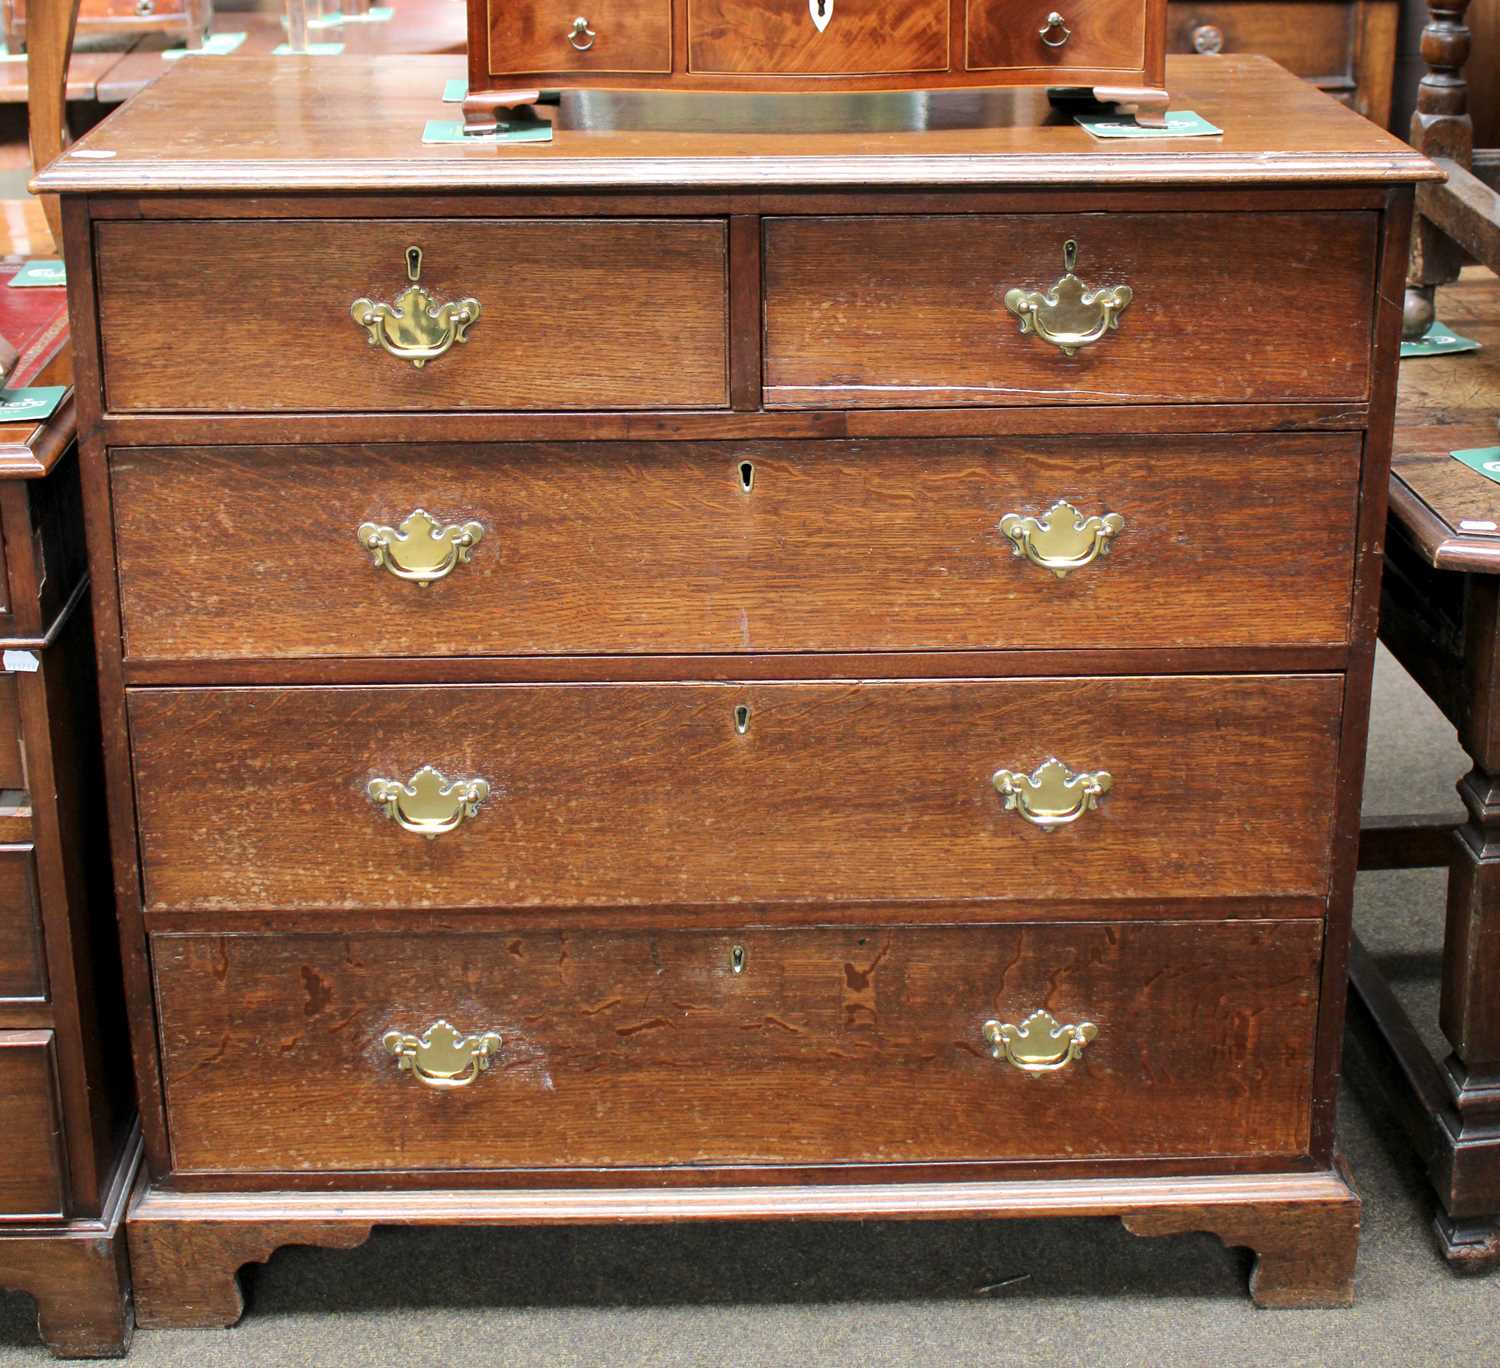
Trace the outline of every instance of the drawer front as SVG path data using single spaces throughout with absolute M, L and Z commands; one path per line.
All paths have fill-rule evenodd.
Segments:
M 1306 1147 L 1322 924 L 1312 921 L 959 928 L 866 927 L 734 933 L 156 936 L 152 942 L 171 1142 L 176 1170 L 279 1171 L 1017 1160 L 1301 1153 Z M 1044 1021 L 1018 1032 L 1038 1009 L 1091 1038 L 1053 1070 L 1017 1067 L 1048 1062 Z M 434 1048 L 441 1020 L 465 1037 L 449 1059 Z M 1019 1028 L 993 1058 L 985 1029 L 990 1021 Z
M 36 884 L 33 848 L 29 846 L 0 846 L 0 1003 L 11 1001 L 44 1001 L 49 993 Z
M 743 443 L 120 450 L 112 456 L 112 490 L 127 654 L 134 659 L 778 652 L 1053 647 L 1093 648 L 1337 644 L 1347 640 L 1360 443 L 1355 434 L 1087 439 L 1085 462 L 1076 439 Z
M 0 789 L 25 790 L 27 786 L 21 740 L 21 723 L 17 677 L 13 672 L 0 672 Z
M 1351 75 L 1352 63 L 1353 21 L 1361 10 L 1348 0 L 1212 0 L 1175 0 L 1168 6 L 1167 51 L 1174 53 L 1255 53 L 1268 56 L 1297 75 L 1310 78 Z
M 1004 916 L 1033 915 L 1037 901 L 1326 895 L 1341 686 L 1336 676 L 831 683 L 137 689 L 128 700 L 147 900 L 150 909 L 388 909 L 763 903 L 973 902 Z M 1076 820 L 1057 831 L 1033 822 L 1082 805 Z M 1104 771 L 1110 788 L 1088 808 L 1089 776 Z M 1002 768 L 1016 775 L 1004 800 L 994 778 Z M 488 794 L 439 787 L 482 779 Z M 452 827 L 428 840 L 431 821 Z
M 641 409 L 727 405 L 726 229 L 721 221 L 678 220 L 370 221 L 103 222 L 94 226 L 106 401 L 113 411 L 253 411 Z M 432 307 L 476 301 L 480 312 L 465 326 L 455 313 L 422 337 L 409 337 L 382 314 L 367 328 L 355 318 L 383 305 L 412 315 L 407 250 L 421 248 L 420 283 Z M 173 345 L 164 349 L 150 319 L 171 317 Z M 440 348 L 449 349 L 418 366 L 404 352 Z
M 789 2 L 785 0 L 688 0 L 689 69 L 696 73 L 785 74 L 838 76 L 947 70 L 949 0 L 826 0 L 828 23 L 820 32 L 811 13 L 820 0 Z
M 61 1118 L 57 1092 L 52 1031 L 10 1031 L 0 1033 L 0 1222 L 63 1216 L 65 1197 L 64 1161 L 61 1149 Z
M 1145 57 L 1145 4 L 1140 0 L 1011 0 L 968 0 L 967 61 L 968 69 L 1079 69 L 1141 71 Z M 1061 25 L 1050 21 L 1054 13 L 1062 15 Z
M 1362 212 L 1025 215 L 770 219 L 765 227 L 766 401 L 791 408 L 1184 402 L 1361 401 L 1368 395 L 1377 216 Z M 1043 325 L 1062 338 L 1103 334 L 1067 353 L 1034 331 L 1022 335 L 1022 318 L 1004 302 L 1013 289 L 1023 296 L 1049 292 L 1067 275 L 1064 248 L 1069 239 L 1078 245 L 1073 274 L 1096 302 L 1069 315 L 1043 309 Z M 1315 350 L 1289 343 L 1298 319 L 1325 320 Z M 1115 291 L 1124 286 L 1132 293 L 1121 309 Z
M 489 69 L 492 74 L 559 72 L 668 73 L 672 70 L 671 0 L 545 0 L 490 0 L 488 7 L 489 35 Z

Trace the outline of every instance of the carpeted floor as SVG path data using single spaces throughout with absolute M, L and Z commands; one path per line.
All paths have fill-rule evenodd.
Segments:
M 1139 1241 L 1113 1221 L 689 1227 L 524 1231 L 381 1231 L 357 1252 L 287 1249 L 247 1276 L 251 1308 L 240 1326 L 227 1332 L 138 1332 L 131 1357 L 140 1368 L 251 1365 L 666 1365 L 1004 1365 L 1474 1365 L 1500 1362 L 1499 1278 L 1456 1278 L 1435 1255 L 1427 1230 L 1430 1208 L 1422 1180 L 1389 1123 L 1362 1093 L 1357 1069 L 1346 1084 L 1341 1132 L 1365 1205 L 1356 1308 L 1341 1312 L 1256 1312 L 1243 1292 L 1247 1257 L 1204 1235 Z M 1371 813 L 1459 807 L 1452 785 L 1465 766 L 1450 729 L 1387 656 L 1378 673 L 1373 754 L 1365 805 Z M 1422 1023 L 1435 1023 L 1444 876 L 1423 871 L 1362 877 L 1358 925 Z M 43 1365 L 27 1298 L 0 1295 L 0 1365 Z

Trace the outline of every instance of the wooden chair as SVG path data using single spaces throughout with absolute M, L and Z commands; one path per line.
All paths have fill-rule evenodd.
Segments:
M 69 139 L 66 118 L 66 83 L 80 0 L 32 0 L 28 30 L 27 66 L 29 139 L 33 168 L 42 169 L 62 151 Z M 48 223 L 60 251 L 61 243 L 60 213 L 54 196 L 43 199 Z

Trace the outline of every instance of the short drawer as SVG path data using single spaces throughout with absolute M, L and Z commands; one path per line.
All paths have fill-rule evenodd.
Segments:
M 489 0 L 487 11 L 489 34 L 489 69 L 492 74 L 598 72 L 667 74 L 672 70 L 672 0 L 545 0 Z
M 1145 23 L 1149 6 L 1141 0 L 967 0 L 967 65 L 970 70 L 1003 69 L 1057 69 L 1060 73 L 1081 69 L 1141 73 L 1145 59 Z
M 27 786 L 23 757 L 18 683 L 16 673 L 0 670 L 0 790 L 24 790 Z
M 786 407 L 1172 403 L 1179 402 L 1363 401 L 1368 395 L 1378 216 L 1364 212 L 1288 212 L 772 218 L 765 223 L 765 382 L 767 403 Z M 1323 319 L 1315 349 L 1292 343 L 1298 320 Z M 1027 306 L 1038 295 L 1077 305 L 1072 310 Z M 1070 355 L 1042 334 L 1073 342 Z M 1077 283 L 1056 289 L 1069 273 Z
M 687 904 L 966 902 L 1018 919 L 1046 900 L 1325 897 L 1342 682 L 1333 675 L 832 683 L 415 686 L 133 690 L 128 701 L 147 905 L 152 909 L 410 909 Z
M 106 404 L 115 411 L 215 411 L 495 409 L 636 409 L 727 405 L 726 228 L 720 220 L 250 220 L 197 222 L 104 222 L 95 226 Z M 424 330 L 402 323 L 424 310 L 443 315 Z M 172 346 L 164 347 L 150 321 L 172 319 Z M 428 292 L 427 302 L 407 294 L 413 287 Z
M 0 1221 L 61 1217 L 65 1210 L 65 1172 L 61 1141 L 61 1120 L 56 1079 L 52 1031 L 0 1031 Z
M 49 993 L 36 882 L 34 854 L 32 846 L 0 846 L 0 1004 L 19 1001 L 44 1001 Z
M 1361 443 L 1355 434 L 1087 439 L 1079 439 L 550 445 L 116 450 L 112 457 L 112 487 L 126 652 L 132 660 L 177 659 L 778 652 L 1056 647 L 1123 648 L 1341 644 L 1347 640 Z
M 784 3 L 780 0 L 688 0 L 689 68 L 692 72 L 767 75 L 856 76 L 947 70 L 949 63 L 949 0 L 812 0 L 808 3 Z M 820 32 L 812 16 L 820 4 L 826 6 L 828 23 Z
M 152 951 L 172 1152 L 177 1171 L 431 1170 L 733 1164 L 812 1164 L 1298 1154 L 1306 1150 L 1322 926 L 1309 921 L 989 927 L 852 927 L 780 931 L 396 935 L 155 935 Z

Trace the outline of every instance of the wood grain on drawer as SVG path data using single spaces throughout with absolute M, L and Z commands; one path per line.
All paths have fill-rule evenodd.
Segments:
M 194 448 L 118 450 L 111 459 L 126 652 L 133 659 L 177 659 L 1071 647 L 1096 648 L 1337 644 L 1347 640 L 1360 443 L 1355 434 L 1197 437 L 753 443 L 520 444 L 482 447 Z M 355 534 L 366 523 L 396 528 L 419 507 L 447 527 L 477 522 L 483 531 L 468 560 L 425 588 L 375 566 Z M 1085 517 L 1116 514 L 1124 523 L 1095 561 L 1060 578 L 1026 559 L 1000 529 L 1007 514 L 1041 518 L 1063 498 Z
M 0 1031 L 0 1221 L 62 1216 L 64 1207 L 64 1174 L 52 1031 Z
M 17 678 L 13 672 L 0 671 L 0 789 L 26 789 L 26 779 L 21 744 L 21 722 Z
M 726 229 L 720 220 L 350 220 L 99 223 L 95 229 L 106 404 L 117 411 L 220 411 L 478 409 L 626 409 L 724 406 L 727 402 Z M 481 309 L 464 342 L 419 368 L 372 345 L 350 310 L 359 298 L 390 304 L 408 288 L 406 251 L 413 244 L 422 249 L 421 285 L 442 303 L 474 298 Z M 170 317 L 172 345 L 164 347 L 151 320 Z
M 30 846 L 0 846 L 0 1003 L 10 1000 L 44 1000 L 49 991 L 36 886 L 33 850 Z
M 150 909 L 388 909 L 760 903 L 949 901 L 991 905 L 991 915 L 1032 916 L 1039 901 L 1326 895 L 1342 682 L 1333 675 L 841 683 L 323 687 L 135 690 L 128 700 L 146 895 Z M 1107 770 L 1114 785 L 1095 809 L 1062 831 L 1046 832 L 1003 807 L 992 778 L 1000 768 L 1030 773 L 1054 756 L 1074 772 Z M 428 765 L 451 780 L 483 778 L 491 792 L 468 821 L 432 840 L 402 829 L 366 796 L 372 778 L 407 781 Z
M 578 0 L 492 0 L 488 6 L 489 68 L 491 74 L 564 72 L 669 73 L 672 68 L 672 0 L 590 0 L 580 7 Z M 586 16 L 585 33 L 577 33 L 574 22 L 581 12 Z
M 914 928 L 895 926 L 735 932 L 439 934 L 429 936 L 289 935 L 156 935 L 153 952 L 172 1150 L 177 1170 L 266 1171 L 1052 1159 L 1299 1153 L 1306 1148 L 1322 925 L 1307 921 Z M 388 1030 L 418 1036 L 440 1019 L 467 1034 L 498 1033 L 492 1064 L 466 1087 L 437 1090 L 402 1069 L 382 1042 Z M 1018 1025 L 1040 1008 L 1064 1024 L 1094 1023 L 1099 1033 L 1063 1069 L 1030 1073 L 992 1057 L 982 1030 L 990 1019 Z M 730 966 L 735 944 L 745 951 L 740 974 Z
M 766 401 L 783 406 L 905 407 L 962 404 L 1088 404 L 1364 400 L 1368 392 L 1378 219 L 1372 212 L 1288 212 L 779 218 L 765 221 Z M 1035 335 L 1025 335 L 1003 300 L 1010 289 L 1050 290 L 1063 274 L 1066 240 L 1078 242 L 1076 273 L 1089 289 L 1126 284 L 1134 293 L 1114 328 L 1070 357 Z
M 1145 60 L 1146 7 L 1138 0 L 1069 0 L 1060 6 L 1057 0 L 968 0 L 967 61 L 968 69 L 1058 69 L 1061 74 L 1072 68 L 1140 70 Z M 1060 12 L 1065 20 L 1061 29 L 1050 22 L 1051 14 Z
M 784 0 L 688 0 L 689 70 L 699 73 L 850 75 L 947 70 L 949 0 L 822 0 L 834 10 L 822 33 L 811 20 L 808 3 L 788 3 Z

